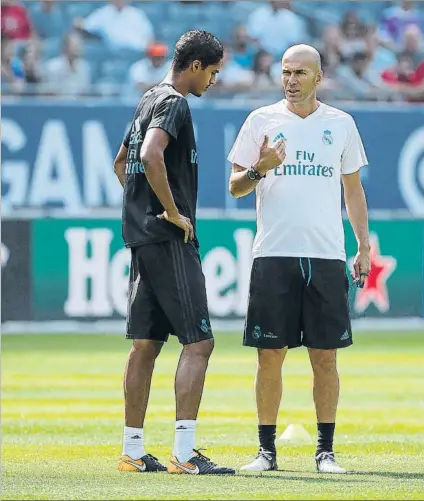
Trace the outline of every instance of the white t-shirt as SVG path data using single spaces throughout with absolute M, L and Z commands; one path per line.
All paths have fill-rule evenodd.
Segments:
M 88 92 L 91 81 L 91 75 L 90 66 L 88 62 L 80 58 L 75 61 L 72 68 L 68 60 L 65 56 L 60 56 L 55 58 L 48 60 L 45 66 L 45 78 L 48 89 L 61 95 L 76 95 Z
M 112 5 L 107 5 L 99 8 L 89 15 L 84 21 L 83 28 L 91 33 L 103 36 L 113 48 L 126 48 L 136 50 L 145 50 L 149 43 L 153 41 L 154 37 L 154 31 L 151 23 L 145 14 L 141 10 L 129 5 L 120 10 Z
M 132 85 L 143 84 L 149 86 L 149 85 L 153 86 L 161 82 L 166 76 L 170 69 L 171 65 L 170 61 L 165 62 L 162 66 L 158 67 L 153 66 L 152 62 L 147 57 L 135 63 L 130 67 L 129 74 L 129 79 Z
M 260 6 L 251 13 L 247 22 L 247 30 L 250 35 L 259 40 L 263 48 L 275 56 L 280 57 L 289 46 L 298 43 L 307 42 L 309 38 L 305 21 L 297 14 L 287 9 L 280 9 L 276 13 L 268 3 Z
M 271 171 L 256 186 L 257 231 L 253 247 L 253 257 L 288 256 L 346 260 L 341 209 L 341 175 L 354 173 L 368 163 L 360 136 L 352 116 L 340 110 L 321 103 L 316 111 L 304 119 L 287 109 L 286 100 L 253 111 L 245 122 L 228 157 L 229 162 L 248 168 L 257 162 L 265 135 L 269 136 L 269 143 L 273 144 L 281 137 L 286 138 L 286 157 L 283 164 Z

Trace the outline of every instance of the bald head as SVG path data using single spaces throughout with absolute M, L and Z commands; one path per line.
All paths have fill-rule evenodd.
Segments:
M 293 46 L 286 50 L 282 58 L 282 62 L 291 62 L 302 63 L 308 66 L 316 71 L 321 71 L 321 58 L 319 52 L 313 47 L 309 45 L 303 44 Z
M 311 46 L 302 44 L 290 47 L 284 54 L 282 60 L 282 82 L 285 92 L 287 100 L 294 105 L 315 103 L 316 97 L 316 88 L 320 85 L 323 75 L 321 69 L 321 57 L 317 50 Z

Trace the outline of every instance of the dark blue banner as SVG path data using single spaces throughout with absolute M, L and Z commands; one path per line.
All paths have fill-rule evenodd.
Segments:
M 76 214 L 91 207 L 120 207 L 122 190 L 113 172 L 113 160 L 135 108 L 119 104 L 47 104 L 22 102 L 2 104 L 2 182 L 3 212 L 8 213 L 19 207 L 63 207 Z M 424 107 L 417 106 L 402 108 L 386 106 L 382 108 L 369 105 L 360 108 L 343 108 L 354 116 L 363 139 L 370 165 L 362 172 L 370 209 L 407 209 L 416 215 L 424 215 Z M 198 146 L 200 183 L 199 194 L 199 208 L 254 208 L 254 196 L 235 201 L 228 193 L 228 179 L 230 168 L 226 156 L 241 125 L 252 108 L 228 108 L 209 106 L 193 109 Z

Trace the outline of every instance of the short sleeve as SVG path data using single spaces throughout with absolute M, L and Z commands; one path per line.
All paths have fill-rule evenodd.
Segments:
M 244 123 L 231 150 L 227 157 L 230 163 L 239 165 L 245 168 L 249 168 L 259 160 L 260 150 L 258 143 L 257 133 L 255 133 L 251 115 L 250 115 Z
M 104 7 L 100 7 L 93 12 L 86 18 L 83 21 L 83 28 L 88 32 L 94 34 L 100 34 L 102 30 L 102 26 L 104 25 L 105 16 L 105 12 Z
M 167 132 L 172 138 L 177 139 L 179 131 L 187 118 L 188 105 L 185 98 L 177 96 L 170 96 L 165 99 L 156 105 L 151 122 L 150 123 L 148 129 L 155 128 L 160 128 Z
M 364 148 L 359 132 L 355 123 L 354 119 L 350 117 L 347 136 L 346 143 L 342 156 L 342 165 L 341 170 L 342 174 L 351 174 L 357 171 L 362 167 L 369 164 L 368 162 Z

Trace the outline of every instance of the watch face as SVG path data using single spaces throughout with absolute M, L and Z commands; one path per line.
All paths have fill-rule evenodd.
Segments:
M 254 171 L 250 169 L 247 171 L 247 175 L 249 179 L 254 180 L 256 179 L 256 176 Z

